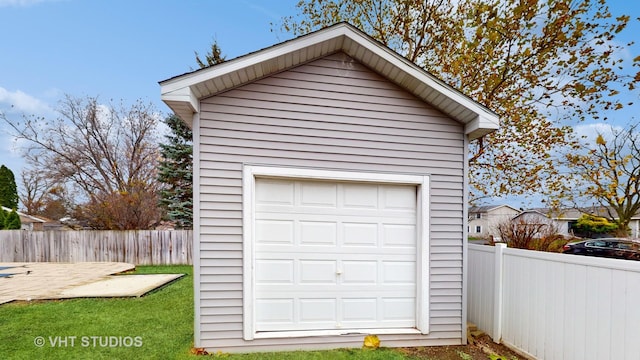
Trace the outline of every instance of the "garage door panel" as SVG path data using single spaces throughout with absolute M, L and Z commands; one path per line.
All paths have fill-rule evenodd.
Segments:
M 373 259 L 400 260 L 414 261 L 415 257 L 415 250 L 411 248 L 385 248 L 384 258 L 380 256 L 381 249 L 376 247 L 358 247 L 354 246 L 330 247 L 322 245 L 314 246 L 309 245 L 301 246 L 291 246 L 276 244 L 263 244 L 256 247 L 256 252 L 260 251 L 260 254 L 255 257 L 258 259 L 272 259 L 281 258 L 286 255 L 287 257 L 291 256 L 297 259 L 322 259 L 327 256 L 331 256 L 335 259 L 341 259 L 345 260 L 352 259 L 369 260 Z M 358 251 L 358 254 L 348 253 L 348 252 Z
M 294 206 L 294 183 L 275 180 L 269 180 L 263 179 L 255 183 L 256 189 L 256 205 L 265 205 L 290 206 Z
M 293 244 L 295 237 L 301 245 L 335 245 L 340 243 L 346 246 L 375 246 L 379 245 L 389 247 L 408 247 L 415 248 L 416 236 L 416 224 L 408 224 L 400 219 L 393 221 L 387 219 L 385 223 L 366 222 L 369 218 L 352 216 L 339 222 L 333 221 L 328 218 L 324 220 L 310 216 L 306 219 L 290 219 L 294 217 L 304 218 L 304 216 L 292 216 L 285 214 L 277 214 L 268 219 L 262 217 L 256 220 L 256 243 L 270 243 Z
M 255 289 L 261 292 L 269 292 L 268 295 L 263 296 L 263 298 L 278 298 L 282 299 L 298 297 L 301 296 L 319 298 L 331 296 L 337 296 L 353 298 L 354 297 L 377 297 L 381 296 L 389 298 L 398 297 L 404 298 L 414 296 L 416 289 L 414 285 L 400 284 L 377 285 L 363 284 L 346 284 L 337 282 L 333 284 L 320 287 L 314 284 L 300 284 L 296 285 L 296 292 L 292 294 L 290 285 L 284 284 L 267 284 L 255 285 Z
M 332 246 L 336 245 L 338 236 L 337 232 L 338 224 L 334 221 L 303 221 L 298 221 L 299 229 L 299 239 L 300 245 L 309 245 Z
M 329 326 L 333 327 L 337 321 L 337 300 L 334 298 L 299 298 L 300 310 L 300 322 L 314 323 L 316 326 L 320 323 L 325 323 Z
M 415 188 L 404 186 L 386 186 L 381 188 L 381 208 L 388 210 L 402 211 L 414 213 L 415 212 L 416 196 Z
M 291 209 L 275 208 L 271 206 L 262 206 L 256 210 L 256 219 L 309 221 L 348 223 L 349 222 L 356 223 L 360 222 L 365 223 L 370 222 L 396 224 L 416 225 L 415 214 L 408 215 L 396 212 L 390 212 L 363 210 L 356 211 L 345 209 L 330 210 L 317 208 L 312 209 L 293 207 Z
M 342 300 L 342 307 L 343 319 L 345 323 L 350 322 L 375 322 L 378 318 L 378 298 L 346 298 Z
M 293 220 L 288 220 L 260 219 L 256 221 L 256 236 L 255 240 L 257 244 L 267 243 L 278 244 L 286 244 L 290 245 L 294 244 L 294 229 L 295 225 Z
M 341 223 L 342 235 L 342 243 L 346 246 L 370 246 L 377 247 L 378 243 L 378 223 Z
M 300 203 L 301 207 L 317 207 L 336 208 L 338 203 L 337 196 L 337 184 L 318 182 L 298 182 L 300 189 Z
M 341 277 L 342 283 L 351 285 L 362 284 L 360 285 L 376 284 L 378 281 L 378 261 L 348 260 L 342 261 L 342 271 L 339 277 Z
M 394 328 L 415 327 L 415 302 L 409 298 L 386 298 L 364 297 L 338 298 L 318 297 L 302 297 L 294 299 L 267 299 L 256 302 L 257 319 L 257 326 L 263 331 L 310 330 L 357 328 L 375 328 L 379 327 Z
M 299 274 L 300 278 L 298 284 L 302 285 L 306 284 L 321 285 L 332 285 L 337 283 L 337 261 L 333 260 L 299 260 Z
M 276 299 L 270 298 L 268 299 L 257 299 L 255 303 L 256 311 L 256 321 L 260 324 L 291 324 L 294 320 L 294 299 Z
M 383 272 L 382 281 L 383 284 L 412 284 L 415 282 L 415 278 L 416 266 L 415 261 L 406 261 L 402 262 L 390 261 L 383 261 L 382 264 L 382 274 Z
M 265 259 L 256 259 L 256 284 L 283 284 L 292 285 L 294 282 L 294 261 L 289 259 L 275 259 L 271 260 Z
M 344 184 L 342 193 L 343 197 L 342 207 L 346 209 L 354 209 L 358 210 L 365 209 L 373 209 L 377 210 L 379 208 L 378 199 L 378 185 L 348 184 Z
M 386 223 L 382 225 L 382 245 L 385 247 L 408 247 L 415 248 L 417 233 L 415 224 L 394 224 Z
M 278 307 L 273 318 L 257 316 L 256 331 L 344 329 L 351 328 L 410 328 L 416 326 L 416 244 L 417 234 L 416 187 L 372 184 L 285 180 L 270 180 L 267 186 L 255 187 L 259 190 L 279 192 L 286 198 L 280 204 L 274 195 L 260 197 L 255 207 L 256 239 L 255 247 L 256 271 L 255 298 Z M 272 310 L 266 305 L 255 312 Z M 259 231 L 270 231 L 271 235 L 260 235 Z M 277 186 L 278 181 L 289 185 Z M 263 180 L 257 178 L 256 185 Z
M 408 298 L 382 298 L 381 300 L 383 312 L 383 320 L 388 321 L 403 321 L 403 320 L 408 322 L 415 321 L 415 298 L 411 297 L 412 298 L 406 297 Z

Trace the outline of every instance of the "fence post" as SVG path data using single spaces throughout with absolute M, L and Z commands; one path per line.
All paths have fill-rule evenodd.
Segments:
M 494 264 L 494 294 L 493 329 L 492 338 L 495 343 L 501 343 L 502 329 L 503 299 L 503 261 L 504 259 L 503 252 L 507 247 L 507 245 L 503 243 L 495 243 Z

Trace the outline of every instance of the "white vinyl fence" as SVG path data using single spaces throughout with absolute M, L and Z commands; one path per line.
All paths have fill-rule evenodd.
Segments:
M 567 359 L 640 359 L 640 262 L 514 249 L 507 248 L 501 244 L 495 247 L 469 244 L 468 290 L 468 320 L 475 323 L 492 337 L 494 341 L 503 343 L 535 358 L 548 360 Z
M 140 265 L 192 264 L 192 252 L 193 234 L 192 230 L 174 230 L 170 231 L 156 230 L 109 231 L 99 230 L 63 231 L 46 231 L 2 230 L 0 234 L 0 262 L 124 262 Z

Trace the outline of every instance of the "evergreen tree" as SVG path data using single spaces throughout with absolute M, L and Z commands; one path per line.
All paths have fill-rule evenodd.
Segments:
M 5 219 L 5 221 L 4 228 L 8 230 L 17 230 L 21 229 L 21 221 L 19 216 L 15 209 L 13 211 L 9 212 Z
M 166 186 L 160 193 L 160 205 L 167 210 L 167 217 L 175 222 L 177 228 L 193 228 L 193 189 L 192 132 L 190 128 L 174 114 L 164 120 L 172 133 L 165 136 L 167 143 L 160 144 L 162 158 L 158 166 L 158 180 Z M 204 59 L 200 58 L 199 53 L 195 52 L 196 63 L 202 69 L 224 62 L 226 60 L 215 39 Z
M 14 175 L 12 171 L 8 168 L 3 165 L 0 168 L 0 205 L 7 208 L 16 209 L 18 206 L 19 196 L 18 198 L 17 187 Z
M 222 52 L 216 40 L 214 40 L 211 45 L 211 49 L 209 51 L 206 55 L 204 61 L 200 57 L 197 51 L 195 52 L 196 62 L 201 69 L 209 67 L 226 61 L 226 57 L 222 55 Z
M 177 228 L 191 228 L 193 223 L 193 191 L 192 132 L 190 128 L 174 114 L 165 119 L 165 122 L 173 132 L 165 136 L 168 143 L 160 144 L 162 158 L 159 165 L 158 174 L 158 180 L 166 185 L 160 195 L 160 203 L 167 211 L 168 218 L 176 222 Z
M 5 228 L 5 224 L 6 218 L 8 215 L 8 213 L 1 208 L 0 209 L 0 230 L 6 229 Z

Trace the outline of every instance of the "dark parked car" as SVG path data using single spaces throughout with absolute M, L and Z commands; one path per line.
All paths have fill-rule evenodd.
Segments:
M 563 248 L 563 253 L 595 256 L 624 259 L 640 260 L 640 243 L 631 241 L 626 239 L 610 238 L 603 238 L 601 239 L 592 239 L 576 242 L 566 244 Z

